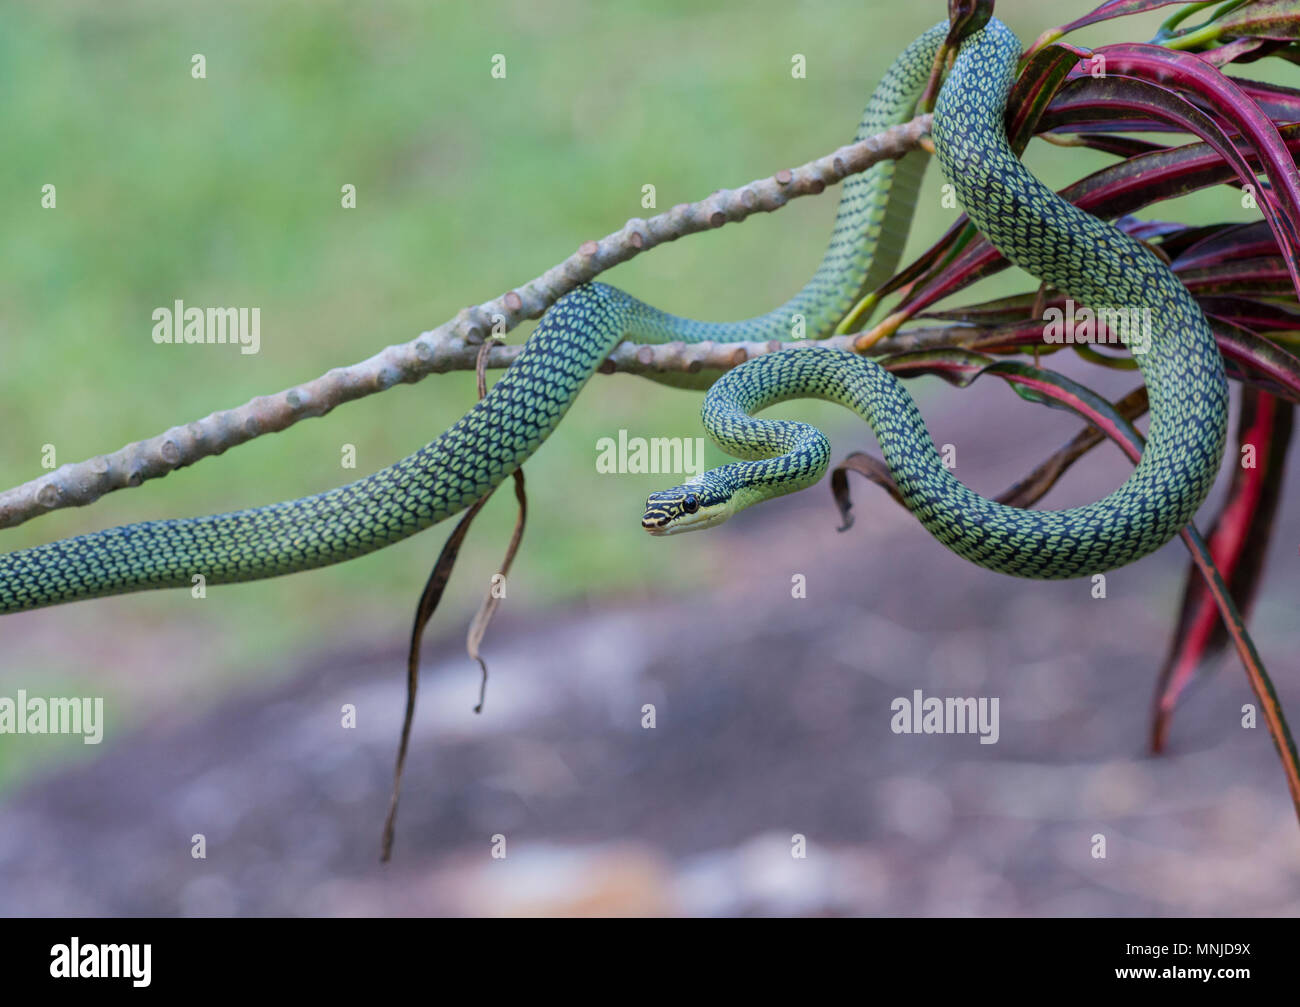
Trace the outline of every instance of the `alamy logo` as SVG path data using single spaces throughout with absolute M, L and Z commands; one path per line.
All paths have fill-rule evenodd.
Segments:
M 75 697 L 28 697 L 25 690 L 18 689 L 16 699 L 0 695 L 0 734 L 82 734 L 84 744 L 98 744 L 103 738 L 103 697 Z
M 899 697 L 891 702 L 891 730 L 896 734 L 978 734 L 980 744 L 995 744 L 1000 736 L 999 719 L 999 698 L 952 698 L 924 697 L 921 689 L 915 689 L 911 699 Z
M 598 473 L 691 474 L 698 476 L 704 474 L 704 438 L 658 438 L 628 437 L 627 429 L 620 429 L 618 439 L 607 437 L 598 439 L 596 469 Z
M 260 308 L 213 308 L 185 307 L 182 300 L 177 299 L 172 307 L 157 307 L 150 316 L 155 323 L 152 332 L 152 340 L 157 344 L 222 344 L 239 345 L 241 354 L 257 354 L 260 348 Z
M 54 978 L 130 978 L 134 987 L 148 987 L 151 982 L 151 944 L 83 944 L 74 936 L 68 944 L 56 944 L 51 947 L 50 975 Z
M 1123 344 L 1135 355 L 1147 352 L 1151 346 L 1152 332 L 1150 307 L 1133 308 L 1107 307 L 1094 310 L 1085 305 L 1077 308 L 1073 299 L 1066 299 L 1064 310 L 1053 305 L 1044 311 L 1043 342 L 1050 344 Z

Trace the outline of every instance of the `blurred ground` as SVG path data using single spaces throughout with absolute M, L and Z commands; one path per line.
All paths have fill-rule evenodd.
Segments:
M 492 668 L 485 714 L 473 715 L 478 678 L 453 628 L 429 648 L 392 865 L 376 862 L 402 703 L 402 652 L 394 645 L 340 645 L 303 656 L 286 679 L 194 714 L 175 707 L 127 738 L 116 734 L 97 761 L 36 778 L 7 802 L 0 831 L 0 914 L 733 914 L 1291 915 L 1300 912 L 1300 842 L 1279 764 L 1264 729 L 1242 730 L 1239 707 L 1252 698 L 1231 655 L 1185 701 L 1166 758 L 1143 755 L 1147 709 L 1185 561 L 1177 542 L 1144 562 L 1109 575 L 1107 599 L 1091 599 L 1088 581 L 1040 584 L 987 574 L 941 551 L 909 517 L 866 485 L 856 487 L 858 525 L 839 536 L 824 486 L 750 513 L 715 532 L 655 544 L 703 550 L 718 579 L 663 584 L 656 599 L 615 599 L 543 618 L 503 611 L 485 649 Z M 1005 390 L 972 388 L 930 418 L 937 437 L 979 424 L 981 431 L 960 441 L 958 470 L 987 492 L 1028 467 L 980 445 L 1018 438 L 1030 459 L 1063 440 L 1059 429 Z M 1299 589 L 1300 511 L 1286 506 L 1254 630 L 1293 720 L 1300 705 L 1294 659 L 1300 640 L 1290 601 Z M 889 731 L 890 701 L 919 687 L 928 696 L 999 696 L 1002 736 L 993 746 L 967 736 L 904 736 Z M 1085 461 L 1096 481 L 1121 479 L 1126 464 L 1113 449 Z M 207 860 L 190 859 L 193 834 L 207 836 Z M 793 574 L 807 576 L 807 599 L 790 597 Z M 807 836 L 807 859 L 790 857 L 793 834 Z M 356 704 L 357 728 L 340 727 L 343 704 Z M 1107 859 L 1090 856 L 1095 833 L 1107 837 Z M 491 858 L 492 836 L 506 837 L 506 859 Z M 656 706 L 656 728 L 640 727 L 645 703 Z M 395 638 L 404 634 L 404 612 L 386 627 Z

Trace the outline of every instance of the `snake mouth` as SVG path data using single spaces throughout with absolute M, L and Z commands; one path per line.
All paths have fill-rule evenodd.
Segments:
M 687 514 L 674 514 L 656 510 L 648 511 L 642 518 L 642 528 L 651 535 L 657 537 L 666 537 L 714 527 L 727 519 L 729 512 L 725 507 L 715 507 L 695 513 Z
M 670 521 L 669 516 L 662 514 L 646 514 L 642 520 L 642 527 L 650 534 L 654 536 L 663 536 L 671 534 L 671 529 L 667 527 Z

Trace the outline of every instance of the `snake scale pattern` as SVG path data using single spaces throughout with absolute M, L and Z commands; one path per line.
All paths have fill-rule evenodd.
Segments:
M 751 504 L 807 486 L 824 474 L 830 451 L 823 434 L 804 424 L 758 420 L 749 414 L 780 400 L 823 397 L 855 409 L 870 421 L 909 507 L 936 537 L 955 552 L 991 569 L 1029 577 L 1067 577 L 1102 571 L 1138 559 L 1172 537 L 1202 503 L 1220 462 L 1226 429 L 1227 393 L 1221 358 L 1199 308 L 1169 270 L 1137 242 L 1061 200 L 1029 174 L 1006 146 L 1001 117 L 1020 48 L 1012 32 L 993 19 L 964 42 L 937 104 L 933 136 L 940 164 L 972 219 L 1008 258 L 1082 302 L 1149 306 L 1159 333 L 1139 359 L 1151 398 L 1151 430 L 1142 461 L 1122 487 L 1096 504 L 1064 511 L 1028 511 L 1003 507 L 970 491 L 945 470 L 913 401 L 897 380 L 869 360 L 812 345 L 759 357 L 725 374 L 705 397 L 703 415 L 708 432 L 730 453 L 752 460 L 721 467 L 691 484 L 651 496 L 642 524 L 656 535 L 710 526 Z M 793 299 L 764 316 L 740 322 L 706 323 L 670 316 L 608 285 L 593 282 L 570 292 L 548 311 L 507 373 L 454 425 L 416 453 L 359 481 L 313 496 L 219 515 L 132 524 L 0 555 L 0 614 L 127 592 L 189 585 L 197 573 L 213 584 L 262 579 L 330 565 L 386 547 L 463 510 L 488 494 L 526 460 L 558 424 L 590 376 L 618 342 L 786 339 L 799 315 L 810 338 L 828 335 L 857 299 L 893 274 L 906 236 L 925 161 L 914 153 L 897 162 L 884 162 L 845 182 L 832 240 L 815 275 Z M 872 96 L 857 138 L 908 120 L 947 32 L 946 21 L 924 33 L 898 57 Z
M 810 397 L 840 402 L 868 419 L 907 507 L 935 537 L 956 553 L 986 568 L 1023 577 L 1054 579 L 1095 574 L 1132 562 L 1164 544 L 1188 523 L 1207 494 L 1222 460 L 1229 398 L 1222 359 L 1200 307 L 1163 262 L 1135 240 L 1066 202 L 1032 176 L 1010 151 L 1001 123 L 1020 50 L 1018 39 L 995 18 L 963 44 L 935 110 L 933 137 L 940 165 L 973 222 L 1008 259 L 1080 303 L 1149 313 L 1154 322 L 1149 345 L 1134 354 L 1147 386 L 1152 421 L 1140 465 L 1116 491 L 1091 505 L 1063 510 L 1023 510 L 1002 505 L 970 490 L 946 469 L 910 396 L 893 376 L 871 360 L 827 348 L 808 347 L 757 358 L 724 375 L 709 390 L 703 408 L 705 425 L 721 448 L 739 457 L 762 459 L 713 469 L 693 484 L 651 495 L 642 524 L 659 535 L 715 525 L 744 506 L 807 486 L 822 476 L 830 456 L 824 435 L 805 424 L 756 420 L 750 414 L 781 400 Z

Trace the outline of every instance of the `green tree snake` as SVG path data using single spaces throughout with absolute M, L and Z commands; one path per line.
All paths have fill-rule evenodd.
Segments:
M 907 505 L 927 529 L 954 552 L 990 569 L 1027 577 L 1061 578 L 1101 572 L 1137 559 L 1164 544 L 1194 515 L 1216 475 L 1226 433 L 1227 389 L 1221 357 L 1200 309 L 1166 266 L 1133 239 L 1070 205 L 1037 181 L 1013 155 L 1004 137 L 1003 112 L 1021 48 L 1013 33 L 995 19 L 964 40 L 935 108 L 933 140 L 941 167 L 970 217 L 1008 259 L 1082 303 L 1148 307 L 1159 331 L 1139 360 L 1150 399 L 1150 432 L 1142 460 L 1122 487 L 1095 504 L 1061 511 L 1020 510 L 997 504 L 968 489 L 946 470 L 913 401 L 897 380 L 870 359 L 813 345 L 759 356 L 725 374 L 706 394 L 702 416 L 712 438 L 742 461 L 711 470 L 692 483 L 650 496 L 642 524 L 655 535 L 712 526 L 748 505 L 806 487 L 823 476 L 830 456 L 826 437 L 805 423 L 757 420 L 749 414 L 780 401 L 811 396 L 841 402 L 870 422 Z M 845 182 L 831 243 L 815 275 L 793 299 L 766 315 L 737 323 L 705 323 L 667 315 L 606 284 L 589 283 L 564 296 L 549 309 L 506 374 L 454 425 L 418 452 L 361 480 L 314 496 L 223 514 L 127 525 L 0 555 L 0 614 L 138 590 L 186 586 L 199 574 L 212 584 L 267 578 L 338 563 L 392 544 L 472 506 L 517 469 L 555 428 L 587 380 L 618 342 L 786 339 L 799 315 L 809 336 L 826 336 L 862 293 L 879 285 L 896 268 L 924 165 L 917 155 L 882 163 Z M 948 29 L 945 21 L 923 34 L 898 57 L 873 94 L 858 133 L 859 139 L 909 119 Z

